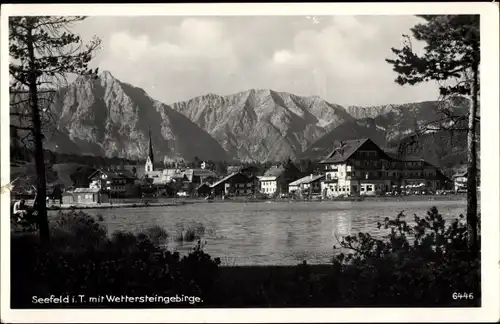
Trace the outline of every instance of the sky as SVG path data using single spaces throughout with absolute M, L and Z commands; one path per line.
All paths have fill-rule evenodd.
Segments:
M 73 30 L 85 40 L 96 34 L 102 41 L 102 45 L 92 62 L 92 66 L 109 72 L 121 81 L 143 88 L 151 97 L 167 104 L 210 93 L 226 95 L 250 89 L 269 89 L 307 96 L 318 96 L 334 104 L 365 106 L 414 102 L 438 99 L 436 84 L 431 83 L 414 86 L 400 86 L 394 82 L 396 75 L 385 59 L 392 56 L 391 47 L 402 47 L 403 34 L 411 34 L 410 28 L 420 21 L 416 16 L 340 16 L 154 16 L 112 17 L 94 16 L 74 26 Z M 415 49 L 423 45 L 414 42 Z

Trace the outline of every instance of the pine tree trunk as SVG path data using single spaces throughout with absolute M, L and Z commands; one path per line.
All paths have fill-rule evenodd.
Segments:
M 30 62 L 29 85 L 30 101 L 32 116 L 33 128 L 35 143 L 35 164 L 37 176 L 37 196 L 34 203 L 36 211 L 38 212 L 37 218 L 39 229 L 40 238 L 42 243 L 47 243 L 49 240 L 49 231 L 46 204 L 46 181 L 44 157 L 43 144 L 43 136 L 41 126 L 40 110 L 38 105 L 37 68 L 34 63 L 35 62 L 34 43 L 32 34 L 32 30 L 29 30 L 27 36 L 27 46 Z
M 468 163 L 467 168 L 467 211 L 466 216 L 468 235 L 468 243 L 469 251 L 474 253 L 478 251 L 477 234 L 477 211 L 478 207 L 477 200 L 477 166 L 476 143 L 476 121 L 478 105 L 478 67 L 476 64 L 472 69 L 473 76 L 471 86 L 471 97 L 468 124 L 467 149 L 467 159 Z

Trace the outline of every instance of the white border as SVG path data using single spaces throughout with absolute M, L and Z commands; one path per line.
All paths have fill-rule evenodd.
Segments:
M 9 305 L 10 295 L 10 251 L 9 216 L 10 198 L 8 192 L 1 194 L 1 256 L 1 322 L 23 322 L 58 323 L 75 321 L 82 322 L 208 322 L 328 322 L 354 321 L 361 322 L 427 321 L 440 322 L 499 321 L 499 300 L 499 219 L 499 113 L 500 105 L 498 96 L 499 82 L 499 12 L 498 3 L 441 3 L 427 2 L 423 3 L 391 3 L 335 4 L 331 3 L 235 4 L 77 4 L 27 4 L 3 5 L 1 12 L 1 80 L 2 90 L 0 135 L 1 141 L 1 185 L 9 184 L 10 176 L 9 160 L 8 71 L 8 28 L 7 17 L 13 15 L 86 15 L 90 16 L 187 15 L 343 15 L 403 15 L 424 14 L 481 14 L 481 107 L 482 118 L 481 129 L 482 141 L 481 160 L 482 188 L 481 192 L 482 234 L 482 283 L 483 307 L 475 309 L 434 309 L 388 308 L 276 309 L 246 309 L 140 310 L 11 310 Z

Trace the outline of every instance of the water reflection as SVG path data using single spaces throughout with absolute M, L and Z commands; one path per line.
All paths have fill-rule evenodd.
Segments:
M 190 251 L 194 243 L 177 244 L 174 239 L 177 226 L 187 226 L 191 223 L 202 223 L 205 228 L 206 252 L 213 256 L 231 260 L 237 265 L 254 264 L 296 264 L 306 260 L 310 263 L 326 263 L 331 261 L 334 245 L 338 245 L 336 239 L 361 232 L 368 232 L 375 236 L 384 235 L 384 231 L 377 229 L 376 223 L 387 216 L 395 217 L 403 208 L 411 220 L 414 213 L 422 215 L 432 206 L 436 206 L 446 219 L 454 218 L 465 211 L 465 201 L 369 202 L 276 203 L 202 203 L 173 207 L 159 207 L 99 210 L 88 210 L 92 214 L 102 214 L 110 233 L 119 230 L 141 231 L 152 225 L 159 225 L 165 228 L 170 235 L 169 248 L 184 252 Z
M 350 235 L 351 235 L 352 222 L 352 218 L 348 215 L 346 211 L 342 211 L 334 214 L 330 213 L 330 216 L 332 220 L 332 233 L 334 237 L 344 237 Z

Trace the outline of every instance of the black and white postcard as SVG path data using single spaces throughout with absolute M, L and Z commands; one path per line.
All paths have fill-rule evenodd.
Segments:
M 2 322 L 36 322 L 203 322 L 496 321 L 499 317 L 499 32 L 498 3 L 434 3 L 348 4 L 176 4 L 2 5 L 1 36 L 1 228 Z

